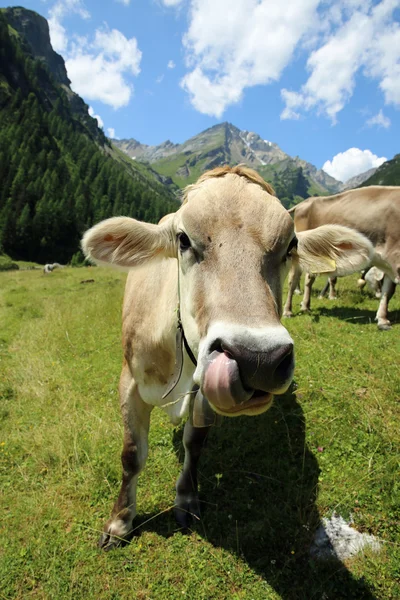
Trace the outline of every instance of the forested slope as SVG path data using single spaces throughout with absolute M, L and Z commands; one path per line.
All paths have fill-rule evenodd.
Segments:
M 382 164 L 375 172 L 370 178 L 363 182 L 362 186 L 377 185 L 400 186 L 400 154 L 396 154 L 394 158 Z
M 54 79 L 45 62 L 34 58 L 24 40 L 7 22 L 5 10 L 0 12 L 0 249 L 14 258 L 43 262 L 50 261 L 66 262 L 78 251 L 81 233 L 96 221 L 115 215 L 130 215 L 136 218 L 156 222 L 163 214 L 176 210 L 177 202 L 173 195 L 150 174 L 112 158 L 110 145 L 103 133 L 88 120 L 88 127 L 80 114 L 76 115 L 64 89 Z M 36 13 L 25 11 L 41 19 Z

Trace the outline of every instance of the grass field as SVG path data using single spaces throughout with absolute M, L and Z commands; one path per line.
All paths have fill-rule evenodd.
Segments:
M 204 501 L 203 519 L 186 536 L 176 528 L 172 513 L 175 481 L 181 468 L 181 428 L 172 428 L 161 411 L 153 411 L 148 464 L 139 482 L 137 535 L 128 547 L 104 554 L 95 547 L 119 488 L 122 432 L 116 389 L 121 365 L 120 311 L 125 275 L 105 269 L 65 269 L 46 276 L 40 271 L 0 272 L 0 493 L 1 497 L 0 598 L 37 599 L 218 599 L 275 600 L 400 599 L 400 464 L 400 291 L 391 302 L 392 331 L 379 332 L 373 321 L 377 300 L 356 290 L 356 276 L 339 281 L 339 299 L 335 302 L 313 298 L 312 315 L 299 316 L 285 322 L 296 343 L 296 391 L 276 400 L 273 408 L 261 417 L 224 419 L 221 427 L 213 429 L 200 466 L 201 495 Z M 384 542 L 379 553 L 366 552 L 344 563 L 337 561 L 322 563 L 309 558 L 309 547 L 320 518 L 335 513 L 353 519 L 357 530 L 373 534 Z

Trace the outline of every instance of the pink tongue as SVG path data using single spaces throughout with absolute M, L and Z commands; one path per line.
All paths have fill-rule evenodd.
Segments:
M 237 371 L 237 363 L 232 359 L 223 353 L 217 353 L 216 358 L 211 362 L 206 370 L 203 382 L 202 391 L 204 395 L 211 403 L 218 407 L 229 409 L 235 406 L 235 401 L 231 392 L 231 382 Z

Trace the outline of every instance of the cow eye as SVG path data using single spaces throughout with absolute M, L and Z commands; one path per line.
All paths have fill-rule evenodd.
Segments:
M 294 236 L 289 244 L 284 260 L 286 261 L 287 258 L 291 258 L 292 256 L 292 251 L 296 249 L 298 245 L 298 240 L 296 236 Z
M 185 251 L 191 248 L 191 243 L 189 237 L 184 232 L 180 232 L 177 237 L 178 237 L 180 248 L 181 251 Z

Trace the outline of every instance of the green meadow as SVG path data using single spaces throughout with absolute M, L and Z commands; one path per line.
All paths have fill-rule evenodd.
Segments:
M 357 275 L 338 282 L 339 300 L 318 300 L 316 294 L 325 281 L 318 279 L 311 314 L 284 321 L 296 343 L 296 370 L 294 388 L 261 417 L 228 419 L 213 429 L 199 468 L 203 516 L 187 534 L 179 530 L 173 517 L 174 486 L 182 464 L 182 427 L 174 428 L 160 410 L 153 410 L 148 464 L 139 481 L 136 535 L 128 546 L 105 554 L 97 549 L 97 541 L 119 490 L 122 437 L 117 391 L 121 363 L 120 316 L 125 274 L 101 268 L 64 268 L 45 276 L 40 269 L 0 272 L 0 599 L 14 599 L 274 600 L 400 599 L 400 360 L 400 294 L 395 295 L 390 306 L 391 331 L 379 332 L 373 320 L 378 300 L 356 288 Z M 348 560 L 321 562 L 310 557 L 309 550 L 318 521 L 335 513 L 352 520 L 357 531 L 373 534 L 382 542 L 379 553 L 368 550 Z M 295 298 L 295 314 L 301 301 Z

